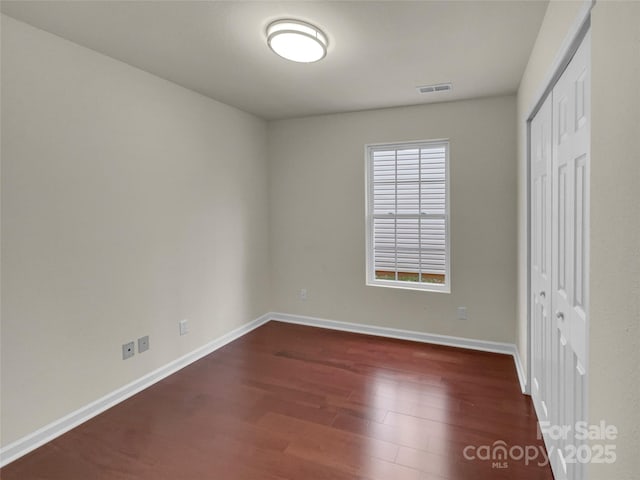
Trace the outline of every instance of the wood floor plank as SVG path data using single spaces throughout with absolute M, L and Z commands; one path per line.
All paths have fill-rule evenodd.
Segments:
M 279 323 L 270 322 L 178 372 L 3 468 L 0 472 L 2 480 L 208 480 L 441 480 L 490 479 L 553 480 L 549 466 L 512 460 L 500 465 L 490 460 L 466 459 L 464 450 L 502 442 L 510 446 L 542 447 L 530 398 L 521 394 L 511 356 Z

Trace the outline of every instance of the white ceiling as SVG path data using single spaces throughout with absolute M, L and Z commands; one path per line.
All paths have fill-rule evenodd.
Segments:
M 130 64 L 208 96 L 264 118 L 271 119 L 434 102 L 511 93 L 516 91 L 547 6 L 547 1 L 438 1 L 406 2 L 396 1 L 304 2 L 270 1 L 256 2 L 234 1 L 1 1 L 3 13 Z M 326 58 L 315 64 L 297 64 L 278 57 L 266 47 L 265 28 L 270 22 L 282 18 L 294 18 L 311 22 L 325 31 L 329 38 L 329 50 Z M 416 85 L 453 82 L 453 92 L 427 95 L 417 94 Z

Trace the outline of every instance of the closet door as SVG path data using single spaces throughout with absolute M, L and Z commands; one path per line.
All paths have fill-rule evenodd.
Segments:
M 552 371 L 550 362 L 552 345 L 551 338 L 553 331 L 551 321 L 551 229 L 552 190 L 551 179 L 552 157 L 552 95 L 550 94 L 532 121 L 530 126 L 531 150 L 531 238 L 531 311 L 532 326 L 531 330 L 532 340 L 532 380 L 531 393 L 540 421 L 548 421 L 550 405 L 548 396 L 550 392 Z
M 566 437 L 544 435 L 555 480 L 581 480 L 584 476 L 584 464 L 579 462 L 581 443 L 575 437 L 577 422 L 587 421 L 586 399 L 588 330 L 589 267 L 588 262 L 590 135 L 590 34 L 587 33 L 579 48 L 531 123 L 530 136 L 531 186 L 531 279 L 531 392 L 539 421 L 555 428 L 568 428 Z
M 588 301 L 588 238 L 590 135 L 590 36 L 588 32 L 581 45 L 553 90 L 553 134 L 552 175 L 553 179 L 552 206 L 552 294 L 551 303 L 553 328 L 556 334 L 551 361 L 558 378 L 553 380 L 553 403 L 558 405 L 552 409 L 550 420 L 553 425 L 565 425 L 571 428 L 571 434 L 557 444 L 556 455 L 552 462 L 557 480 L 582 478 L 582 464 L 572 462 L 576 456 L 571 454 L 574 448 L 579 447 L 573 435 L 577 421 L 586 420 L 587 335 Z

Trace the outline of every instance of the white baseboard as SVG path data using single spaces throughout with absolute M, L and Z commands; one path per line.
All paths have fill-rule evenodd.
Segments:
M 529 386 L 527 383 L 525 370 L 520 356 L 519 351 L 516 345 L 513 345 L 514 350 L 513 355 L 516 370 L 522 393 L 528 395 L 530 394 L 529 390 Z
M 354 323 L 344 322 L 313 317 L 272 312 L 268 314 L 270 319 L 283 322 L 358 333 L 391 338 L 462 348 L 509 355 L 513 357 L 518 378 L 522 392 L 526 394 L 526 378 L 518 350 L 515 344 L 480 340 L 405 330 Z
M 525 375 L 517 348 L 514 344 L 471 339 L 361 324 L 336 321 L 313 317 L 270 312 L 230 332 L 130 383 L 79 409 L 0 449 L 0 468 L 83 423 L 108 409 L 216 350 L 248 333 L 271 320 L 290 323 L 398 339 L 505 354 L 513 356 L 518 378 L 524 394 L 526 389 Z
M 231 342 L 269 321 L 271 317 L 267 314 L 247 323 L 236 329 L 173 361 L 83 407 L 0 449 L 0 467 L 2 467 L 92 418 L 119 403 L 216 350 Z

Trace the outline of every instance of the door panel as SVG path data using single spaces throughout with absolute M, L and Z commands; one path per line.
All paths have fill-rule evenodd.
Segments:
M 551 353 L 550 332 L 550 308 L 551 286 L 550 276 L 551 264 L 551 224 L 551 188 L 550 184 L 552 155 L 551 143 L 552 131 L 552 99 L 550 94 L 531 123 L 531 155 L 532 229 L 531 233 L 532 255 L 531 277 L 532 295 L 532 349 L 533 353 L 532 368 L 532 395 L 540 420 L 548 420 L 548 393 L 551 389 L 551 365 L 545 361 Z
M 576 53 L 531 124 L 531 287 L 532 395 L 539 420 L 552 426 L 569 427 L 574 434 L 576 422 L 587 420 L 586 394 L 588 377 L 587 348 L 588 344 L 589 266 L 588 262 L 590 133 L 590 35 L 588 32 Z M 580 480 L 583 476 L 585 466 L 571 461 L 579 443 L 572 434 L 565 438 L 544 437 L 550 453 L 550 461 L 556 480 Z M 545 155 L 545 141 L 549 149 L 549 156 Z
M 552 277 L 552 304 L 558 325 L 581 365 L 586 366 L 586 345 L 588 305 L 588 244 L 588 189 L 590 146 L 589 138 L 590 132 L 590 83 L 589 66 L 590 36 L 589 32 L 553 90 L 554 104 L 552 108 L 559 128 L 554 131 L 552 173 L 554 181 L 553 216 L 553 241 L 554 247 Z

